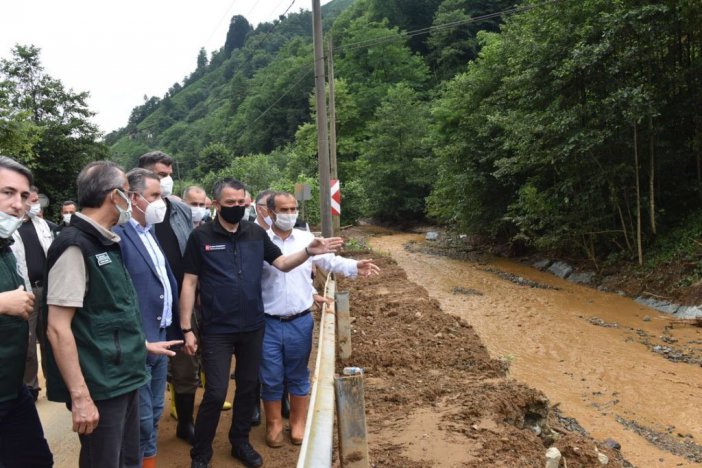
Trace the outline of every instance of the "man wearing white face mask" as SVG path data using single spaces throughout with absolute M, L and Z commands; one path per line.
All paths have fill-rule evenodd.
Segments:
M 37 186 L 31 186 L 26 208 L 26 214 L 19 228 L 13 235 L 14 243 L 11 248 L 17 260 L 19 270 L 24 277 L 26 290 L 34 293 L 37 298 L 41 298 L 43 293 L 43 278 L 47 251 L 53 240 L 53 233 L 51 228 L 45 220 L 39 216 L 41 212 Z M 36 334 L 37 328 L 37 319 L 40 307 L 40 301 L 36 300 L 34 309 L 29 318 L 29 327 L 28 348 L 24 381 L 36 402 L 40 389 L 38 379 L 38 359 Z
M 60 214 L 61 214 L 61 220 L 57 227 L 53 229 L 54 235 L 55 237 L 60 235 L 62 229 L 70 225 L 71 218 L 78 208 L 75 202 L 71 200 L 67 200 L 62 203 Z
M 302 443 L 310 389 L 308 363 L 311 350 L 314 323 L 310 310 L 315 300 L 324 300 L 317 295 L 312 283 L 311 275 L 313 265 L 348 277 L 376 275 L 380 270 L 370 259 L 357 261 L 329 254 L 311 256 L 296 269 L 286 272 L 279 271 L 264 262 L 262 278 L 262 293 L 265 321 L 265 330 L 260 374 L 266 421 L 266 443 L 273 448 L 283 446 L 283 427 L 281 415 L 281 399 L 285 382 L 290 395 L 290 434 L 292 443 L 298 445 Z M 277 192 L 267 198 L 267 210 L 272 220 L 272 226 L 266 233 L 285 255 L 309 244 L 315 236 L 310 232 L 294 228 L 298 216 L 297 201 L 291 193 Z
M 142 330 L 140 307 L 134 285 L 125 267 L 120 237 L 111 230 L 115 225 L 128 223 L 133 211 L 127 178 L 120 167 L 110 161 L 98 161 L 86 165 L 78 176 L 76 183 L 81 212 L 74 214 L 71 223 L 53 243 L 47 254 L 46 308 L 42 312 L 50 347 L 41 350 L 46 364 L 47 396 L 51 401 L 65 402 L 72 413 L 73 431 L 78 433 L 81 445 L 79 466 L 107 468 L 141 467 L 139 432 L 139 390 L 148 380 L 145 368 L 147 353 L 173 355 L 169 348 L 181 341 L 147 341 Z
M 207 196 L 205 190 L 198 186 L 190 186 L 183 192 L 183 202 L 190 206 L 192 217 L 193 227 L 198 227 L 203 221 L 207 212 L 206 203 Z
M 138 166 L 152 171 L 159 177 L 161 188 L 161 195 L 167 206 L 165 221 L 155 225 L 154 232 L 162 248 L 166 258 L 175 276 L 179 292 L 181 287 L 184 275 L 183 264 L 183 257 L 188 239 L 193 228 L 192 212 L 190 207 L 171 196 L 173 186 L 172 175 L 174 160 L 170 156 L 160 151 L 153 151 L 140 156 Z M 170 363 L 171 382 L 175 393 L 173 400 L 175 404 L 178 423 L 176 430 L 177 437 L 192 443 L 194 435 L 193 415 L 195 394 L 199 384 L 199 367 L 196 359 L 179 350 Z
M 126 267 L 135 286 L 141 314 L 142 327 L 147 341 L 154 342 L 183 339 L 179 328 L 177 283 L 160 246 L 152 232 L 155 225 L 162 222 L 165 218 L 166 206 L 161 196 L 161 189 L 158 176 L 152 172 L 145 169 L 134 169 L 127 173 L 132 210 L 132 217 L 127 224 L 116 226 L 113 230 L 122 240 L 122 253 Z M 168 358 L 161 356 L 148 356 L 146 363 L 146 373 L 149 380 L 139 389 L 140 439 L 140 447 L 143 467 L 147 468 L 154 467 L 156 462 L 158 424 L 163 410 L 168 366 Z
M 27 318 L 33 309 L 34 295 L 24 290 L 23 280 L 18 273 L 15 258 L 9 247 L 13 233 L 21 223 L 29 193 L 29 187 L 32 182 L 32 174 L 27 168 L 8 157 L 0 156 L 0 328 L 4 332 L 0 344 L 0 442 L 0 467 L 33 466 L 51 466 L 53 462 L 32 397 L 22 381 L 24 372 L 28 333 Z

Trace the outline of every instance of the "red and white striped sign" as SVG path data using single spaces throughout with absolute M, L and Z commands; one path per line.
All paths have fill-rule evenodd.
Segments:
M 331 205 L 331 212 L 333 216 L 340 216 L 341 209 L 340 208 L 341 195 L 340 190 L 340 184 L 339 180 L 330 180 Z

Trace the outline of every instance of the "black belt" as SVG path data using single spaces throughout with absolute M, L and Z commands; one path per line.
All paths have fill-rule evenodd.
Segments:
M 283 322 L 287 321 L 291 321 L 309 314 L 312 310 L 308 309 L 304 311 L 296 314 L 287 315 L 283 316 L 267 314 L 263 314 L 267 317 Z
M 43 286 L 43 281 L 41 280 L 36 280 L 38 281 L 31 282 L 32 289 L 33 288 L 42 288 Z

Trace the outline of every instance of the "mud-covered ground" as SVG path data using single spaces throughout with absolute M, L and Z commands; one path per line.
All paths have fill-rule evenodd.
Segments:
M 558 447 L 569 467 L 600 466 L 598 451 L 609 459 L 609 466 L 625 466 L 619 453 L 570 428 L 567 418 L 560 418 L 542 393 L 508 377 L 509 362 L 491 358 L 472 327 L 464 321 L 445 313 L 422 286 L 411 282 L 393 259 L 376 255 L 376 261 L 382 270 L 381 276 L 355 281 L 341 280 L 338 288 L 351 291 L 353 323 L 353 357 L 345 365 L 361 366 L 365 371 L 365 393 L 371 462 L 376 466 L 403 467 L 448 466 L 544 466 L 546 449 L 551 446 Z

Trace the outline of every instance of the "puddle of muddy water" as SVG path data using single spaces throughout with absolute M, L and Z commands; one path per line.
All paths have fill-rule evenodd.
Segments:
M 404 245 L 409 242 L 423 243 L 422 236 L 409 234 L 375 236 L 370 243 L 374 250 L 391 254 L 406 272 L 410 280 L 425 287 L 446 312 L 460 316 L 473 325 L 492 355 L 510 361 L 510 376 L 541 390 L 567 415 L 574 418 L 597 440 L 612 438 L 621 443 L 623 455 L 636 466 L 696 466 L 695 451 L 702 443 L 702 368 L 695 360 L 702 356 L 702 334 L 699 328 L 672 323 L 673 319 L 626 298 L 571 283 L 521 264 L 502 259 L 478 263 L 406 251 Z M 660 439 L 678 439 L 694 449 L 674 455 L 668 448 L 620 421 L 634 421 L 636 426 L 661 435 Z M 688 363 L 675 361 L 665 354 L 678 353 L 688 357 Z

